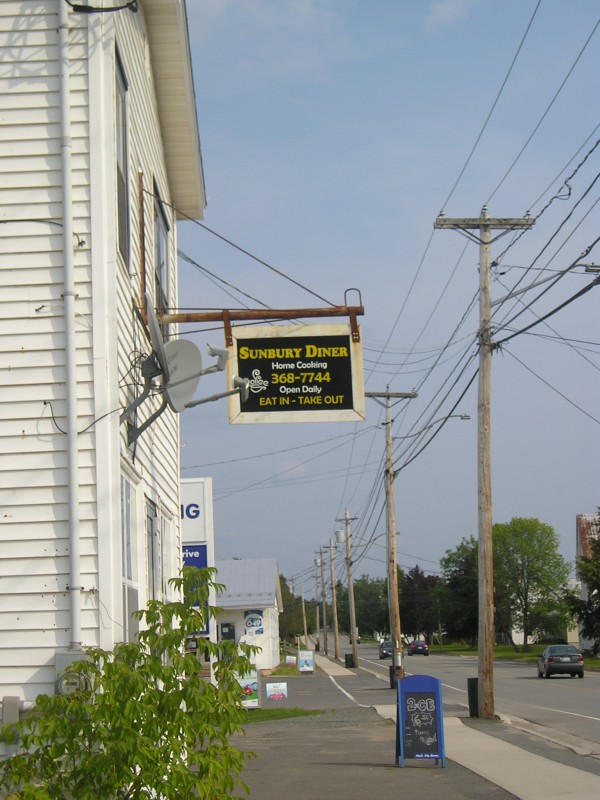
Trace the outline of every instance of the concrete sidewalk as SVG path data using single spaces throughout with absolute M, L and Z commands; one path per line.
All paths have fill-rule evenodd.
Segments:
M 421 797 L 430 800 L 515 800 L 513 796 L 458 764 L 448 761 L 445 768 L 429 763 L 417 762 L 403 769 L 394 764 L 395 725 L 381 717 L 371 708 L 354 705 L 336 709 L 328 709 L 317 715 L 277 721 L 251 723 L 246 726 L 246 736 L 232 739 L 232 744 L 257 756 L 249 760 L 240 778 L 250 787 L 250 800 L 366 800 L 385 800 L 398 797 Z M 304 681 L 323 687 L 328 682 L 304 676 Z
M 448 713 L 444 708 L 444 721 L 445 752 L 447 759 L 460 765 L 522 800 L 565 800 L 566 796 L 585 800 L 600 797 L 600 776 L 555 761 L 552 757 L 552 750 L 548 749 L 548 757 L 544 757 L 504 741 L 490 732 L 502 722 L 477 721 L 476 727 L 465 719 L 466 714 Z M 352 672 L 357 680 L 360 670 L 348 670 L 335 660 L 315 653 L 315 660 L 318 667 L 333 678 L 343 679 L 348 688 L 347 675 Z M 396 705 L 390 703 L 373 706 L 379 715 L 396 722 Z M 340 689 L 352 694 L 351 683 L 350 688 Z

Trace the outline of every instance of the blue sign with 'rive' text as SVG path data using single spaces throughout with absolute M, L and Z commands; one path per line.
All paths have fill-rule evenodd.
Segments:
M 189 566 L 197 568 L 206 568 L 208 564 L 207 545 L 203 543 L 187 543 L 183 545 L 183 562 L 184 566 Z M 204 635 L 208 634 L 209 630 L 208 615 L 207 617 L 207 625 L 205 629 L 201 631 L 198 631 L 198 634 Z

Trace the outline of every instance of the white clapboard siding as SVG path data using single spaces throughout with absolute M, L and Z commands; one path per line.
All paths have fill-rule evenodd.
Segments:
M 55 651 L 69 646 L 70 602 L 68 587 L 70 548 L 68 537 L 68 474 L 65 436 L 56 427 L 65 424 L 65 346 L 62 208 L 63 204 L 57 17 L 58 4 L 48 3 L 33 14 L 32 4 L 9 4 L 19 7 L 9 24 L 5 3 L 0 22 L 0 91 L 16 101 L 0 116 L 0 170 L 7 177 L 0 200 L 4 233 L 0 251 L 0 345 L 2 377 L 0 445 L 6 456 L 0 463 L 0 505 L 3 515 L 0 527 L 0 561 L 2 572 L 0 619 L 0 695 L 17 686 L 16 694 L 30 700 L 40 691 L 54 691 Z M 82 31 L 72 38 L 69 56 L 74 77 L 71 83 L 73 175 L 73 225 L 79 236 L 90 230 L 89 129 L 87 106 L 87 43 Z M 94 421 L 93 357 L 91 313 L 92 275 L 89 252 L 75 251 L 76 312 L 75 338 L 77 357 L 77 422 L 81 429 Z M 97 497 L 93 437 L 85 433 L 78 441 L 79 523 L 82 582 L 97 586 Z M 97 641 L 98 609 L 90 605 L 82 623 L 91 643 Z M 7 40 L 4 31 L 20 29 Z
M 35 530 L 35 534 L 41 538 L 45 536 L 50 537 L 56 536 L 56 523 L 68 520 L 68 501 L 66 492 L 53 492 L 42 498 L 39 491 L 29 490 L 19 493 L 18 499 L 14 490 L 0 490 L 0 506 L 3 510 L 3 523 L 0 527 L 0 536 L 14 542 L 16 536 L 21 536 L 21 531 L 28 527 Z M 80 492 L 79 513 L 79 520 L 91 520 L 95 522 L 96 516 L 95 492 L 90 499 L 90 489 Z M 22 502 L 30 497 L 29 506 Z M 43 523 L 51 523 L 46 527 L 42 527 Z
M 83 645 L 113 645 L 122 638 L 120 478 L 123 471 L 132 485 L 134 581 L 141 606 L 147 599 L 145 505 L 151 501 L 168 527 L 165 560 L 174 573 L 181 562 L 179 506 L 179 417 L 167 409 L 132 446 L 127 443 L 127 425 L 120 423 L 120 413 L 141 391 L 140 354 L 150 355 L 151 347 L 138 311 L 142 295 L 142 235 L 144 239 L 147 287 L 153 293 L 153 191 L 158 187 L 170 228 L 168 296 L 174 306 L 177 291 L 174 189 L 190 211 L 204 206 L 195 171 L 200 163 L 195 123 L 181 100 L 192 81 L 185 42 L 178 43 L 153 30 L 162 0 L 147 0 L 136 14 L 116 14 L 101 28 L 89 15 L 69 14 L 71 172 L 75 313 L 78 508 L 75 523 L 81 551 L 81 621 Z M 66 427 L 66 334 L 64 293 L 62 138 L 57 15 L 63 0 L 3 0 L 0 4 L 0 94 L 11 100 L 0 108 L 0 172 L 4 177 L 0 201 L 0 585 L 0 696 L 11 693 L 32 701 L 39 692 L 54 692 L 56 652 L 69 647 L 71 631 L 69 481 Z M 128 80 L 128 149 L 130 224 L 130 263 L 125 265 L 117 251 L 114 122 L 114 67 L 117 48 Z M 134 421 L 140 424 L 160 406 L 161 397 L 151 397 L 139 408 Z M 180 3 L 167 0 L 168 15 L 184 13 Z M 163 87 L 171 80 L 174 97 L 168 97 Z M 145 194 L 139 194 L 138 174 L 142 175 Z M 107 38 L 100 43 L 96 37 L 100 29 Z M 145 10 L 155 15 L 145 21 Z M 158 94 L 154 81 L 162 81 Z

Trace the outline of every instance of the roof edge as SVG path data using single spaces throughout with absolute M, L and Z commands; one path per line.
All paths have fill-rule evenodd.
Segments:
M 204 177 L 189 37 L 186 4 L 185 0 L 142 0 L 147 27 L 151 61 L 153 66 L 159 116 L 165 148 L 165 155 L 172 197 L 178 219 L 202 219 L 206 201 Z M 168 52 L 168 71 L 162 68 Z

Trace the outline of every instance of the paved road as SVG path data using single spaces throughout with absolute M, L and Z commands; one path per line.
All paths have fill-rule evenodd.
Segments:
M 588 671 L 584 680 L 558 676 L 548 679 L 539 679 L 534 665 L 500 661 L 494 664 L 494 687 L 495 709 L 497 713 L 524 719 L 536 725 L 595 744 L 600 751 L 600 673 Z M 477 659 L 473 657 L 446 656 L 434 652 L 428 657 L 419 656 L 405 657 L 404 662 L 406 672 L 430 674 L 442 680 L 445 701 L 452 704 L 462 704 L 468 707 L 467 688 L 467 678 L 477 676 Z M 375 646 L 361 645 L 359 651 L 360 665 L 372 670 L 386 678 L 389 674 L 389 660 L 380 661 Z
M 371 796 L 379 798 L 416 795 L 433 800 L 515 800 L 565 800 L 569 797 L 585 800 L 600 797 L 600 759 L 579 755 L 573 750 L 509 724 L 484 720 L 470 720 L 462 704 L 452 705 L 444 698 L 444 714 L 446 769 L 411 759 L 404 770 L 395 764 L 395 692 L 382 677 L 384 669 L 379 669 L 379 678 L 371 667 L 347 670 L 342 663 L 318 655 L 316 673 L 287 678 L 288 699 L 269 702 L 263 697 L 264 704 L 327 710 L 325 714 L 293 720 L 250 724 L 245 738 L 236 742 L 242 748 L 255 752 L 258 758 L 250 763 L 243 776 L 251 788 L 251 800 L 293 800 L 307 796 L 332 800 L 362 800 Z

